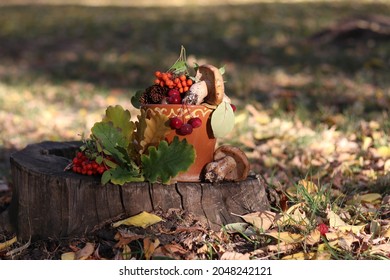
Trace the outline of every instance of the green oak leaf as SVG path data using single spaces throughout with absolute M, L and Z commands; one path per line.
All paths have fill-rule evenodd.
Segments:
M 131 139 L 135 126 L 133 122 L 130 121 L 131 117 L 129 110 L 124 110 L 122 106 L 118 105 L 114 106 L 116 107 L 110 106 L 106 109 L 106 114 L 104 118 L 103 117 L 103 122 L 108 122 L 112 123 L 113 127 L 118 128 L 120 131 L 126 138 Z
M 126 158 L 124 153 L 116 147 L 121 147 L 125 150 L 129 145 L 129 139 L 126 138 L 119 129 L 114 127 L 112 123 L 104 122 L 98 122 L 94 124 L 91 130 L 94 137 L 102 146 L 104 151 L 105 150 L 110 154 L 115 157 L 115 159 L 121 162 L 126 162 Z
M 230 104 L 226 102 L 221 102 L 223 103 L 219 104 L 212 114 L 211 117 L 211 127 L 215 138 L 216 137 L 223 137 L 229 133 L 233 128 L 235 123 L 235 116 L 232 108 Z
M 102 174 L 101 181 L 102 185 L 104 185 L 111 181 L 111 183 L 119 185 L 122 185 L 126 183 L 133 182 L 140 182 L 144 181 L 144 177 L 140 174 L 139 169 L 128 170 L 130 169 L 117 166 L 116 168 L 112 168 L 107 170 Z
M 196 155 L 194 147 L 184 139 L 181 142 L 176 135 L 170 144 L 164 140 L 159 143 L 158 147 L 152 146 L 148 147 L 148 154 L 143 154 L 141 157 L 143 172 L 145 179 L 152 183 L 160 181 L 164 184 L 168 184 L 172 178 L 176 176 L 181 172 L 187 171 L 192 164 L 194 163 Z
M 118 167 L 110 170 L 111 176 L 111 181 L 113 184 L 122 185 L 129 182 L 139 182 L 144 181 L 144 176 L 140 175 L 139 170 L 130 170 L 126 168 Z

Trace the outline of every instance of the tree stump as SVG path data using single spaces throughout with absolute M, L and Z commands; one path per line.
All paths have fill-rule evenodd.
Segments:
M 225 224 L 242 221 L 237 215 L 270 209 L 264 184 L 259 178 L 253 176 L 242 182 L 204 183 L 178 183 L 170 185 L 152 184 L 146 182 L 126 184 L 122 186 L 110 184 L 101 185 L 99 177 L 86 176 L 63 170 L 70 162 L 82 142 L 44 142 L 31 145 L 22 150 L 11 155 L 11 169 L 14 186 L 12 202 L 8 211 L 20 240 L 65 237 L 78 236 L 91 232 L 95 228 L 113 221 L 119 217 L 135 215 L 143 211 L 151 212 L 157 210 L 165 211 L 172 208 L 182 209 L 192 214 L 208 224 L 211 229 L 218 230 Z

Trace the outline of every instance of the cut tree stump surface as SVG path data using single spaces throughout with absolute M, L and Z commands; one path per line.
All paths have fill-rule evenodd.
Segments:
M 12 177 L 14 185 L 12 201 L 8 211 L 20 240 L 65 237 L 78 236 L 88 233 L 101 226 L 121 217 L 131 216 L 144 211 L 150 212 L 158 210 L 166 211 L 173 208 L 185 210 L 206 223 L 212 230 L 219 230 L 221 226 L 229 223 L 242 221 L 238 215 L 269 209 L 265 183 L 254 175 L 241 182 L 205 183 L 190 183 L 182 182 L 170 185 L 154 184 L 146 182 L 126 184 L 122 186 L 110 184 L 101 185 L 99 177 L 80 175 L 63 169 L 70 163 L 81 142 L 44 142 L 31 145 L 10 156 Z

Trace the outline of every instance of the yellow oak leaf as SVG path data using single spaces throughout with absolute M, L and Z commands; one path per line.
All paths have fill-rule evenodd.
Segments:
M 146 125 L 144 132 L 143 138 L 140 143 L 143 151 L 144 151 L 150 146 L 157 146 L 160 142 L 160 141 L 164 140 L 166 136 L 171 130 L 168 124 L 168 120 L 169 120 L 168 116 L 161 114 L 157 112 L 150 111 L 150 117 L 145 119 Z

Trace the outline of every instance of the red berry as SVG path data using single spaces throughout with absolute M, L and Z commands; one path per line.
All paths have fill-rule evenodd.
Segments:
M 188 124 L 184 124 L 179 128 L 181 129 L 178 129 L 177 133 L 181 135 L 187 135 L 192 133 L 193 129 L 193 128 L 190 124 L 186 123 Z
M 167 100 L 169 104 L 181 104 L 181 99 L 180 95 L 175 95 L 168 97 L 169 98 Z
M 326 224 L 322 223 L 317 226 L 319 227 L 317 227 L 321 235 L 325 235 L 328 231 L 328 226 Z
M 233 111 L 234 113 L 236 110 L 236 106 L 232 104 L 230 104 Z
M 180 129 L 182 127 L 183 123 L 181 119 L 177 117 L 174 117 L 170 119 L 170 127 L 173 129 Z
M 171 89 L 168 91 L 168 95 L 169 97 L 174 96 L 180 96 L 180 94 L 179 90 L 175 89 Z
M 189 119 L 188 124 L 189 124 L 193 127 L 191 128 L 197 128 L 201 126 L 202 124 L 202 122 L 200 118 L 196 117 L 194 118 Z

